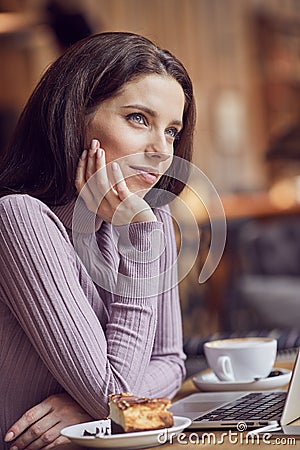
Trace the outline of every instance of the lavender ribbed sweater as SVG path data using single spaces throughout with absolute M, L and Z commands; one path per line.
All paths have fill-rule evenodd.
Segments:
M 121 288 L 122 295 L 112 294 L 95 284 L 75 251 L 70 239 L 73 204 L 51 210 L 43 203 L 27 195 L 8 195 L 0 200 L 0 443 L 10 425 L 28 409 L 51 394 L 66 391 L 95 418 L 107 415 L 107 395 L 112 392 L 129 391 L 139 395 L 160 396 L 173 396 L 180 386 L 184 376 L 181 319 L 177 287 L 172 287 L 165 292 L 140 299 Z M 113 238 L 114 227 L 104 221 L 96 233 L 98 245 L 106 264 L 124 275 L 137 278 L 154 277 L 165 272 L 177 259 L 172 221 L 166 209 L 156 212 L 158 222 L 136 223 L 118 228 L 120 246 L 128 231 L 133 245 L 140 253 L 156 246 L 156 232 L 163 232 L 165 239 L 165 250 L 150 262 L 141 259 L 137 261 L 120 251 Z M 176 285 L 176 275 L 174 270 L 163 280 L 167 286 Z

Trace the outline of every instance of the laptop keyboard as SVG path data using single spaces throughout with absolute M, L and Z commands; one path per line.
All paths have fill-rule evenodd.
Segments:
M 286 392 L 278 392 L 262 393 L 250 393 L 236 400 L 214 410 L 196 419 L 197 422 L 208 421 L 230 421 L 253 420 L 279 420 L 282 414 L 284 405 L 286 398 Z

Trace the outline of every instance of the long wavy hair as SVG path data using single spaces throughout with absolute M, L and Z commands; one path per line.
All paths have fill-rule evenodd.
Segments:
M 193 132 L 195 124 L 195 107 L 192 84 L 188 74 L 182 63 L 169 52 L 161 49 L 148 39 L 132 33 L 120 32 L 109 32 L 90 36 L 72 46 L 50 66 L 41 79 L 28 101 L 20 117 L 10 143 L 1 156 L 0 161 L 0 196 L 12 193 L 26 193 L 35 197 L 49 205 L 61 205 L 70 201 L 76 194 L 74 182 L 78 161 L 83 150 L 87 116 L 104 100 L 117 94 L 127 82 L 144 75 L 151 74 L 168 75 L 176 79 L 184 91 L 185 103 L 183 118 L 183 128 L 178 139 L 174 142 L 174 154 L 187 161 L 191 161 Z M 171 166 L 167 172 L 159 181 L 155 187 L 178 196 L 184 187 L 188 174 L 181 174 L 179 181 L 174 173 L 179 169 Z M 167 202 L 161 198 L 160 203 Z

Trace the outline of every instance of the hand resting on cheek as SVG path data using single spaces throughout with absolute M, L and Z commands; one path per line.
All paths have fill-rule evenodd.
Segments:
M 156 217 L 147 202 L 129 190 L 118 162 L 111 162 L 111 171 L 113 179 L 113 187 L 109 180 L 105 158 L 105 151 L 101 148 L 98 140 L 92 139 L 90 151 L 84 150 L 78 164 L 75 184 L 78 192 L 89 210 L 97 214 L 101 219 L 116 225 L 123 225 L 135 222 L 157 221 Z

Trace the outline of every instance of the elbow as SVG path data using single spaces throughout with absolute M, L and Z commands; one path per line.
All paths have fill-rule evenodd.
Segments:
M 185 380 L 186 376 L 185 358 L 178 358 L 175 364 L 175 361 L 173 365 L 174 371 L 174 379 L 175 377 L 172 393 L 168 397 L 172 398 L 177 394 L 181 387 L 184 380 Z

